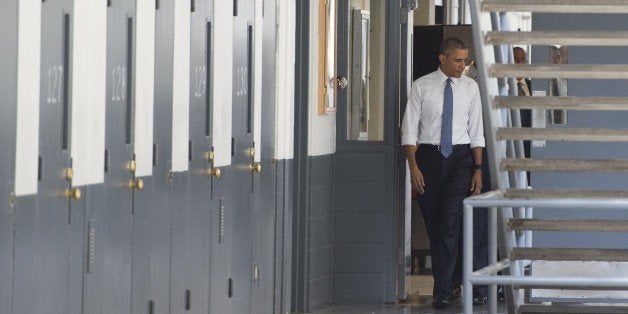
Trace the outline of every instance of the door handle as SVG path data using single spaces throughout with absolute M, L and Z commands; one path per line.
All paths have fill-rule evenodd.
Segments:
M 76 201 L 80 200 L 81 196 L 81 192 L 79 188 L 67 188 L 64 193 L 65 195 L 68 199 L 72 199 Z
M 331 78 L 330 80 L 330 84 L 333 89 L 335 89 L 342 90 L 346 88 L 348 84 L 348 80 L 347 78 L 343 76 L 338 76 L 340 77 Z
M 136 180 L 131 179 L 128 184 L 128 186 L 132 189 L 142 190 L 144 185 L 144 183 L 142 179 L 134 179 Z
M 217 179 L 219 179 L 221 176 L 221 170 L 218 168 L 214 168 L 207 170 L 206 173 L 209 176 L 207 177 L 211 177 L 213 176 Z
M 251 172 L 255 172 L 260 173 L 262 169 L 262 168 L 261 164 L 257 163 L 253 163 L 249 164 L 249 171 Z

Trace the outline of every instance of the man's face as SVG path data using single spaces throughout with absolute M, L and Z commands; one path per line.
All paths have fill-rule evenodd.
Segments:
M 465 68 L 466 63 L 468 60 L 468 49 L 458 49 L 456 48 L 448 55 L 439 54 L 439 59 L 441 63 L 440 67 L 443 72 L 448 76 L 457 78 L 461 77 L 463 72 Z
M 515 49 L 513 50 L 514 62 L 516 64 L 526 64 L 527 62 L 526 54 L 524 50 L 522 49 Z

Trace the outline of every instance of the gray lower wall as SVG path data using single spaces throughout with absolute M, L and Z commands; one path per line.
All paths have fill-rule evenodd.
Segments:
M 308 185 L 309 194 L 307 224 L 309 230 L 308 234 L 306 263 L 307 267 L 306 288 L 308 292 L 307 309 L 311 311 L 323 308 L 332 305 L 333 277 L 332 269 L 333 241 L 333 199 L 334 155 L 326 155 L 322 156 L 308 157 L 308 169 L 309 174 Z
M 552 30 L 556 31 L 563 30 L 575 31 L 582 30 L 613 31 L 628 31 L 628 20 L 625 15 L 601 15 L 595 16 L 579 14 L 533 14 L 531 28 L 535 31 Z M 534 172 L 531 176 L 532 188 L 556 188 L 624 190 L 628 185 L 628 176 L 622 173 L 552 173 Z M 541 159 L 552 158 L 574 159 L 583 158 L 608 159 L 625 159 L 628 155 L 628 145 L 624 143 L 548 142 L 545 148 L 532 148 L 532 157 Z M 554 233 L 535 232 L 533 239 L 535 246 L 558 247 L 626 248 L 628 244 L 628 234 L 607 233 L 591 234 L 581 233 L 577 234 L 568 232 Z M 588 128 L 592 127 L 625 129 L 628 115 L 625 111 L 618 112 L 608 111 L 567 111 L 567 125 L 553 127 L 572 128 Z M 568 83 L 567 96 L 607 97 L 628 97 L 627 80 L 596 80 L 570 79 Z M 625 63 L 620 56 L 625 56 L 628 52 L 628 47 L 579 47 L 573 46 L 569 48 L 568 64 L 621 64 Z M 628 219 L 628 212 L 613 210 L 569 210 L 543 209 L 535 208 L 535 214 L 537 218 L 567 217 L 587 219 Z M 531 53 L 532 63 L 547 64 L 549 59 L 549 46 L 534 46 Z M 532 90 L 548 91 L 548 81 L 532 78 Z

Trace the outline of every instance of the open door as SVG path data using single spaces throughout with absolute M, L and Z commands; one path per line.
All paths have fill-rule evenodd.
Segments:
M 334 229 L 334 302 L 339 303 L 380 303 L 397 301 L 397 266 L 405 262 L 397 254 L 397 227 L 400 202 L 398 161 L 399 87 L 399 49 L 398 40 L 400 25 L 399 3 L 394 1 L 374 0 L 358 4 L 347 1 L 338 1 L 336 5 L 336 73 L 327 73 L 327 108 L 337 107 L 337 148 L 335 160 Z

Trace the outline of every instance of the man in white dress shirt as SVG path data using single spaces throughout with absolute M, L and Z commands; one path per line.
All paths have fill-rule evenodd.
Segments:
M 434 298 L 433 307 L 439 309 L 448 308 L 451 303 L 454 286 L 454 272 L 459 252 L 462 224 L 463 201 L 466 196 L 479 194 L 482 188 L 482 149 L 485 144 L 483 130 L 481 100 L 478 85 L 474 80 L 462 75 L 468 56 L 468 49 L 465 43 L 457 38 L 453 37 L 447 39 L 441 44 L 439 54 L 440 65 L 437 70 L 420 78 L 413 82 L 402 125 L 402 144 L 405 148 L 410 170 L 412 187 L 419 193 L 418 201 L 430 240 L 434 286 L 433 294 Z M 442 114 L 448 102 L 453 109 L 451 116 Z M 441 132 L 452 135 L 450 141 L 441 141 Z M 451 125 L 451 130 L 444 131 L 443 125 Z

